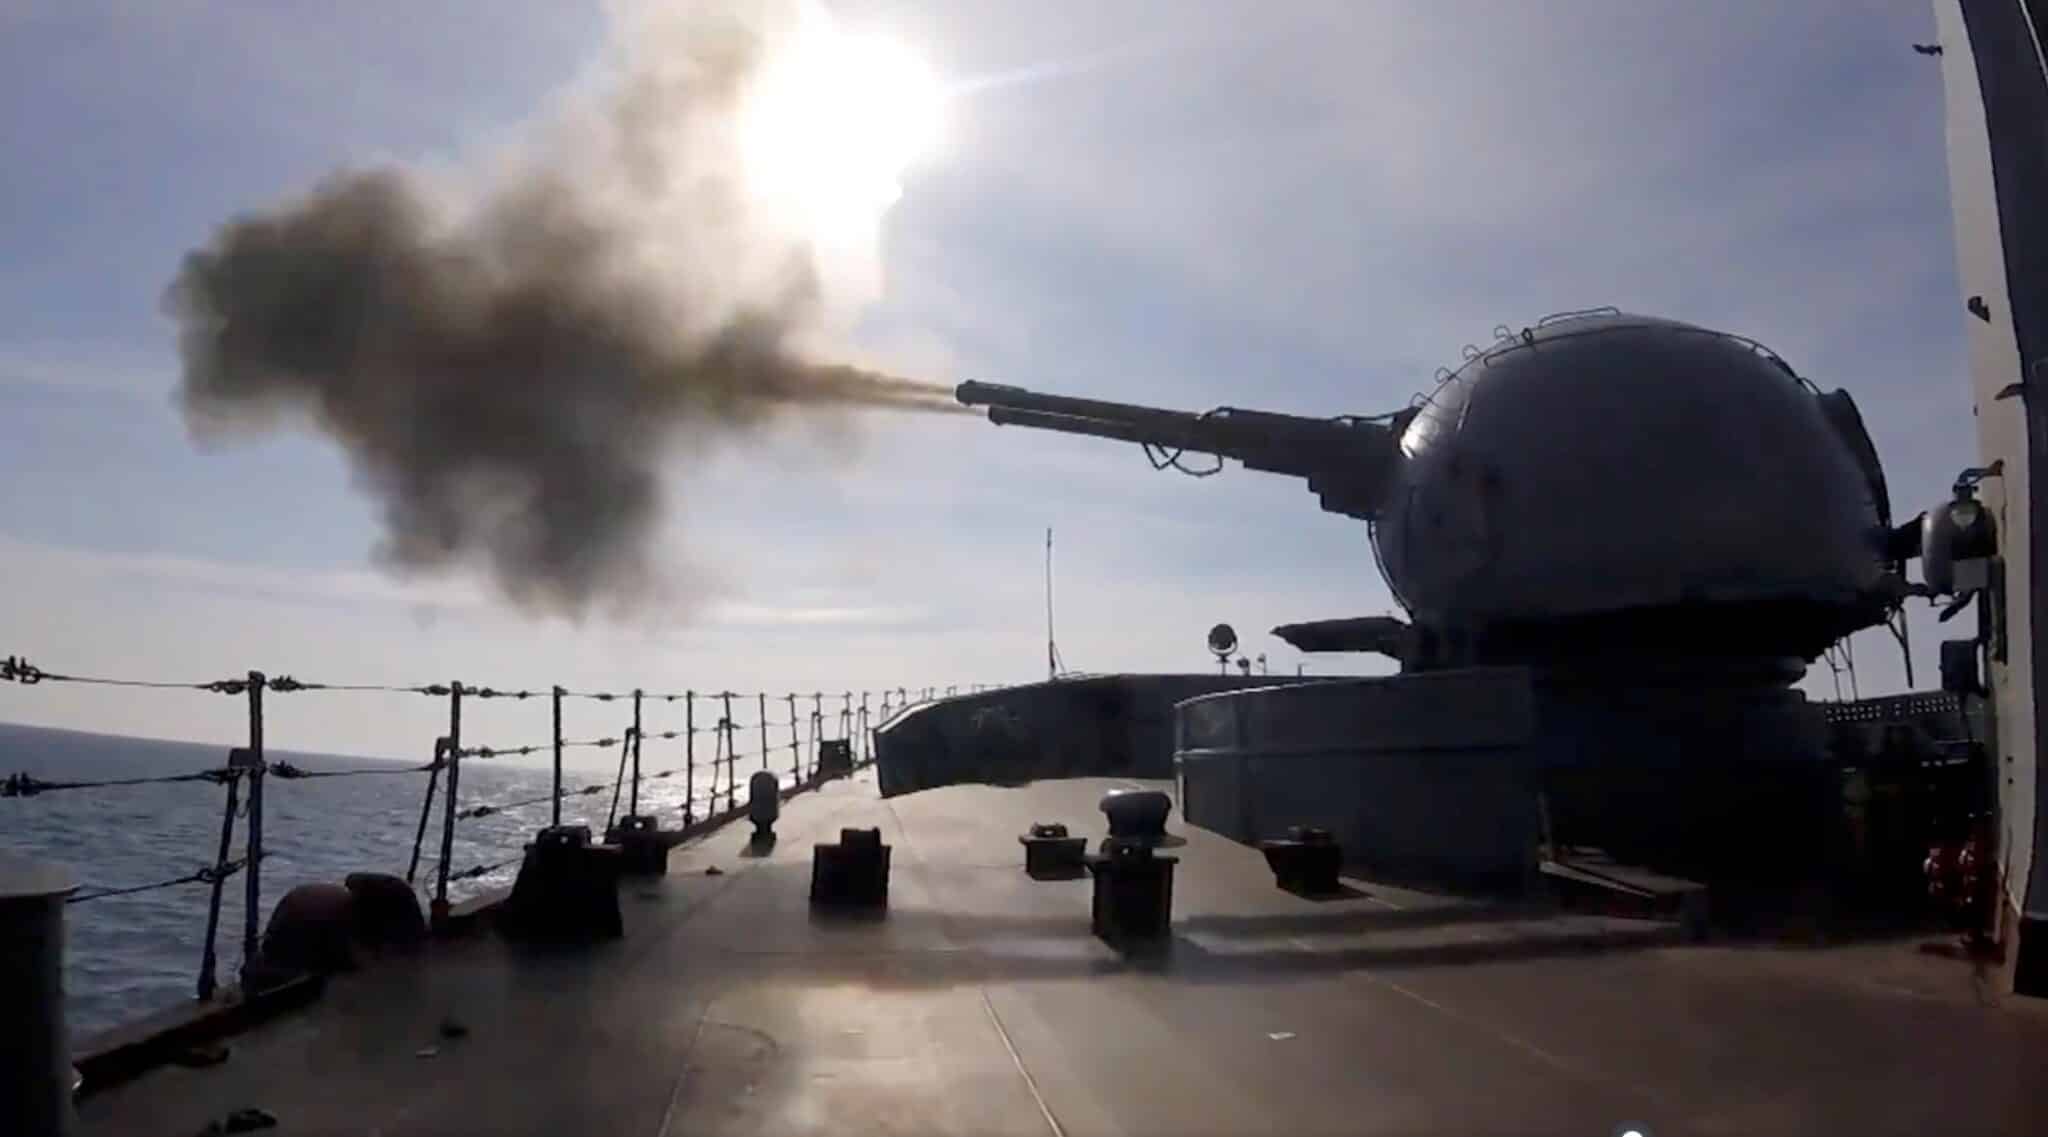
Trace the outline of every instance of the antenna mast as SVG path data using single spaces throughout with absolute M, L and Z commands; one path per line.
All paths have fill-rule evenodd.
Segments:
M 1046 607 L 1048 680 L 1057 679 L 1060 669 L 1060 662 L 1054 634 L 1053 575 L 1053 530 L 1049 526 L 1046 531 L 1045 584 Z

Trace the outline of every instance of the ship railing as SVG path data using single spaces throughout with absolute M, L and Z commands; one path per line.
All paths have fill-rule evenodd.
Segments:
M 591 690 L 477 685 L 460 681 L 410 685 L 318 682 L 251 670 L 241 677 L 194 682 L 137 679 L 44 670 L 20 655 L 0 658 L 0 683 L 26 688 L 43 684 L 191 692 L 246 700 L 247 736 L 222 766 L 137 777 L 70 779 L 17 770 L 0 779 L 0 798 L 25 801 L 49 794 L 185 783 L 222 787 L 225 801 L 210 860 L 183 874 L 139 883 L 87 885 L 66 898 L 72 904 L 193 885 L 210 888 L 197 982 L 198 998 L 211 999 L 218 988 L 217 946 L 228 881 L 239 875 L 243 883 L 241 946 L 244 969 L 259 956 L 263 863 L 267 857 L 264 806 L 267 783 L 425 775 L 426 781 L 405 880 L 428 893 L 435 916 L 446 917 L 455 885 L 482 881 L 519 863 L 521 856 L 461 867 L 455 866 L 457 824 L 547 806 L 550 826 L 562 825 L 564 800 L 589 798 L 593 831 L 596 801 L 610 797 L 601 831 L 610 831 L 621 815 L 640 815 L 642 785 L 682 778 L 682 827 L 717 821 L 740 809 L 742 775 L 768 769 L 795 789 L 818 783 L 820 753 L 828 743 L 846 742 L 856 768 L 873 763 L 877 727 L 909 708 L 996 684 L 880 688 L 829 692 Z M 426 763 L 311 768 L 269 757 L 265 717 L 268 698 L 328 694 L 392 695 L 445 699 L 447 719 Z M 552 790 L 503 801 L 465 802 L 459 785 L 463 764 L 542 755 L 551 755 Z M 474 738 L 476 703 L 544 701 L 552 704 L 552 737 L 540 741 L 478 744 L 465 740 L 466 727 Z M 565 735 L 565 704 L 603 704 L 631 716 L 616 733 L 584 738 Z M 619 752 L 615 775 L 610 783 L 565 784 L 565 753 L 583 749 Z M 422 865 L 429 833 L 437 829 L 437 851 Z M 649 769 L 650 749 L 668 764 Z M 236 822 L 243 822 L 238 853 Z

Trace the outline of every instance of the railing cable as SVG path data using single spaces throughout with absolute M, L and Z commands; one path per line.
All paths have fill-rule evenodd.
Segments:
M 246 857 L 211 866 L 203 867 L 183 876 L 141 885 L 80 890 L 66 897 L 67 905 L 152 891 L 195 883 L 211 884 L 224 880 L 244 867 L 248 861 Z
M 46 781 L 25 773 L 10 775 L 0 785 L 0 798 L 36 796 L 43 793 L 82 789 L 196 782 L 202 781 L 221 784 L 236 776 L 238 772 L 228 769 L 210 769 L 182 774 L 104 779 Z
M 493 804 L 484 804 L 463 808 L 457 812 L 458 819 L 466 820 L 487 817 L 503 812 L 571 797 L 590 796 L 601 793 L 607 788 L 600 783 L 576 789 L 567 789 L 554 793 Z

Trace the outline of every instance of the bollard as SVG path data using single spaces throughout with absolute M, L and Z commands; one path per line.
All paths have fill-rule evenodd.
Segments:
M 1163 792 L 1154 790 L 1117 789 L 1108 791 L 1098 805 L 1107 818 L 1110 839 L 1147 842 L 1156 845 L 1170 842 L 1165 826 L 1172 807 L 1171 798 Z
M 825 740 L 821 746 L 814 775 L 815 781 L 821 783 L 830 779 L 850 776 L 854 767 L 850 741 L 845 739 Z
M 775 840 L 774 825 L 779 816 L 780 790 L 778 780 L 772 772 L 764 770 L 751 775 L 749 783 L 748 816 L 755 828 L 751 840 L 756 844 L 771 843 Z
M 0 1024 L 0 1095 L 0 1134 L 63 1134 L 72 1131 L 72 1075 L 63 1010 L 62 977 L 63 916 L 66 896 L 77 887 L 67 871 L 57 866 L 0 852 Z
M 1087 858 L 1087 868 L 1094 878 L 1091 906 L 1091 929 L 1097 937 L 1121 951 L 1149 950 L 1165 946 L 1170 938 L 1174 857 L 1155 855 L 1151 846 L 1141 841 L 1110 840 L 1102 854 Z

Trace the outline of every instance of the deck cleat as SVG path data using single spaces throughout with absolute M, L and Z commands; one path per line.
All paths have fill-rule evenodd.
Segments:
M 607 844 L 618 846 L 622 853 L 621 872 L 630 875 L 665 875 L 672 835 L 661 831 L 657 817 L 649 815 L 626 815 L 607 832 Z
M 850 829 L 842 829 L 838 843 L 820 843 L 815 846 L 809 901 L 816 907 L 886 909 L 891 847 L 882 843 L 880 829 Z
M 1339 876 L 1342 863 L 1342 847 L 1327 829 L 1309 826 L 1294 826 L 1289 829 L 1287 838 L 1260 842 L 1260 847 L 1280 889 L 1305 896 L 1331 895 L 1341 891 Z
M 511 939 L 544 941 L 573 941 L 616 938 L 624 934 L 616 886 L 626 858 L 620 846 L 592 844 L 589 827 L 580 824 L 545 827 L 525 849 L 525 856 L 511 893 L 498 914 L 498 929 Z
M 1076 879 L 1086 874 L 1086 838 L 1069 835 L 1066 825 L 1057 823 L 1037 823 L 1018 839 L 1025 849 L 1025 866 L 1027 875 L 1037 880 Z

